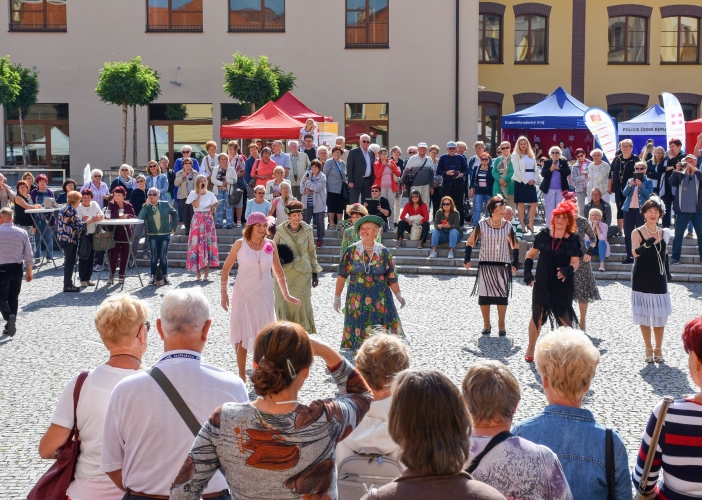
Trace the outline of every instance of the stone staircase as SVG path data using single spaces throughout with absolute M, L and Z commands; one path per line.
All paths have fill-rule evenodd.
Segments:
M 418 242 L 404 239 L 405 247 L 396 249 L 396 233 L 388 232 L 383 235 L 382 243 L 389 248 L 394 257 L 398 272 L 406 274 L 424 274 L 458 276 L 475 276 L 479 252 L 475 249 L 472 256 L 473 268 L 467 271 L 463 266 L 465 243 L 471 230 L 466 230 L 462 241 L 458 243 L 455 259 L 448 259 L 448 248 L 446 244 L 439 246 L 437 258 L 429 259 L 430 248 L 425 245 L 424 249 L 416 249 Z M 625 258 L 624 237 L 610 239 L 611 253 L 606 262 L 606 272 L 597 272 L 599 258 L 593 255 L 592 266 L 596 279 L 613 280 L 630 280 L 631 265 L 621 263 Z M 702 268 L 698 255 L 696 239 L 684 239 L 682 254 L 680 265 L 670 267 L 674 282 L 702 282 Z M 323 248 L 316 248 L 318 261 L 324 272 L 337 272 L 341 242 L 335 230 L 326 230 Z M 171 238 L 169 249 L 169 267 L 184 268 L 187 249 L 187 239 L 183 229 L 179 229 Z M 220 265 L 224 262 L 234 241 L 242 237 L 243 228 L 217 230 Z M 141 252 L 136 254 L 139 266 L 148 272 L 149 260 L 141 258 Z M 527 241 L 533 240 L 533 235 L 524 235 Z M 518 275 L 523 275 L 520 268 Z

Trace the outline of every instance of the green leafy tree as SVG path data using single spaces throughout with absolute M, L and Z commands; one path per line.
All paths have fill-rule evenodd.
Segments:
M 15 101 L 21 89 L 20 84 L 20 76 L 13 65 L 11 64 L 9 56 L 4 57 L 0 57 L 0 104 L 6 107 Z
M 17 111 L 19 118 L 23 165 L 26 169 L 27 165 L 27 158 L 23 124 L 23 110 L 27 110 L 37 102 L 38 98 L 39 88 L 38 73 L 27 68 L 23 68 L 20 63 L 13 67 L 20 77 L 20 90 L 14 101 L 7 106 L 9 111 Z
M 276 97 L 279 93 L 278 76 L 272 68 L 266 56 L 260 56 L 257 62 L 252 58 L 238 52 L 233 56 L 235 62 L 223 65 L 225 81 L 223 88 L 224 92 L 232 98 L 242 102 L 251 103 L 252 111 Z
M 296 86 L 296 78 L 292 72 L 286 74 L 278 65 L 274 65 L 273 71 L 276 75 L 277 80 L 278 84 L 278 93 L 274 99 L 277 99 L 288 91 L 292 91 Z
M 123 62 L 105 63 L 99 74 L 98 85 L 95 91 L 103 102 L 120 105 L 122 109 L 122 163 L 126 163 L 127 133 L 127 117 L 129 105 L 134 108 L 134 115 L 133 162 L 135 167 L 137 163 L 136 156 L 136 140 L 137 136 L 136 123 L 136 106 L 145 106 L 157 99 L 161 93 L 158 72 L 141 63 L 141 57 L 137 56 L 129 62 Z

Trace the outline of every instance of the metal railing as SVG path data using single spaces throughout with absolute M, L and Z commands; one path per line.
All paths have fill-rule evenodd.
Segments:
M 40 174 L 45 174 L 51 172 L 60 172 L 62 177 L 61 184 L 58 185 L 59 189 L 67 177 L 66 176 L 66 170 L 64 169 L 31 168 L 0 166 L 0 173 L 6 178 L 7 184 L 13 188 L 25 172 L 30 172 L 35 177 Z M 53 186 L 56 184 L 50 184 Z
M 183 25 L 152 25 L 146 25 L 146 32 L 203 32 L 203 24 Z
M 9 32 L 67 32 L 67 24 L 34 24 L 14 23 L 10 23 L 9 28 Z
M 285 32 L 285 23 L 265 23 L 265 25 L 248 23 L 249 24 L 229 24 L 228 28 L 228 32 Z

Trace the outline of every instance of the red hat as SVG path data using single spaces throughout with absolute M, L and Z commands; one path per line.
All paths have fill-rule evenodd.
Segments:
M 552 218 L 557 215 L 561 215 L 565 214 L 570 213 L 574 215 L 577 209 L 577 205 L 571 200 L 564 200 L 559 203 L 557 207 L 552 211 Z
M 574 192 L 569 191 L 565 190 L 567 191 L 562 191 L 562 199 L 565 201 L 575 201 L 576 196 Z

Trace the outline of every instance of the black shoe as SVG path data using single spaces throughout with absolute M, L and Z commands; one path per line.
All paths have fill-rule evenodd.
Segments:
M 633 264 L 634 260 L 633 257 L 628 257 L 621 263 L 626 264 Z
M 5 327 L 4 333 L 5 333 L 10 336 L 14 336 L 16 332 L 16 315 L 10 315 Z
M 481 334 L 484 335 L 490 335 L 491 333 L 491 328 L 486 329 L 482 330 Z
M 507 332 L 503 330 L 500 330 L 498 333 L 499 336 L 501 337 L 505 337 L 507 334 Z
M 64 287 L 63 292 L 67 293 L 70 292 L 80 292 L 80 288 L 72 285 L 68 287 Z

